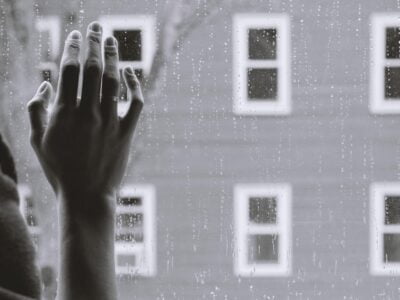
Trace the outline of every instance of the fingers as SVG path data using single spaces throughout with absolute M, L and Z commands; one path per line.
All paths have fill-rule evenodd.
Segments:
M 46 81 L 41 84 L 32 100 L 28 104 L 28 108 L 31 126 L 31 143 L 34 148 L 40 145 L 44 132 L 47 126 L 47 111 L 46 109 L 50 100 L 52 93 L 52 88 L 51 84 Z
M 101 110 L 103 118 L 106 122 L 117 119 L 117 109 L 119 92 L 120 78 L 118 66 L 118 49 L 117 40 L 113 37 L 108 37 L 105 42 L 104 49 L 104 70 L 102 82 L 102 91 Z
M 122 130 L 129 133 L 133 133 L 141 111 L 143 107 L 144 102 L 142 93 L 139 81 L 137 77 L 134 73 L 132 67 L 126 67 L 123 73 L 124 77 L 128 90 L 128 99 L 130 99 L 130 106 L 126 114 L 121 121 L 121 126 Z
M 4 174 L 8 176 L 16 183 L 17 183 L 17 178 L 14 161 L 11 153 L 9 148 L 6 143 L 3 139 L 1 133 L 0 135 L 0 164 L 1 170 Z
M 61 60 L 60 73 L 60 79 L 58 85 L 58 96 L 55 103 L 59 104 L 74 107 L 76 106 L 76 102 L 78 90 L 80 68 L 80 64 L 79 59 L 82 37 L 79 31 L 73 30 L 68 36 L 65 42 L 64 50 L 63 55 Z
M 102 29 L 99 23 L 93 22 L 88 26 L 87 33 L 87 47 L 86 58 L 84 66 L 84 70 L 82 92 L 82 97 L 81 106 L 82 110 L 93 112 L 97 110 L 100 103 L 99 100 L 101 82 L 102 72 L 101 39 L 102 41 Z

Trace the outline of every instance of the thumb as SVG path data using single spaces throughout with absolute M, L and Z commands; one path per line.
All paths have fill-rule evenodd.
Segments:
M 52 93 L 52 85 L 45 80 L 40 86 L 37 91 L 34 97 L 29 102 L 27 106 L 28 108 L 31 126 L 31 143 L 34 148 L 39 145 L 47 125 L 47 111 L 46 109 L 50 100 Z

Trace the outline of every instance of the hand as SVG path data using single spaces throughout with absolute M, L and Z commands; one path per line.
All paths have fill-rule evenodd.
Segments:
M 82 98 L 77 97 L 80 72 L 80 63 L 79 59 L 82 37 L 78 30 L 71 32 L 66 40 L 60 68 L 60 77 L 54 104 L 50 112 L 46 111 L 52 94 L 52 86 L 46 82 L 42 83 L 33 99 L 28 103 L 31 125 L 31 143 L 51 185 L 57 194 L 64 194 L 73 196 L 79 194 L 80 198 L 95 199 L 102 195 L 110 195 L 114 194 L 119 185 L 124 173 L 128 157 L 131 139 L 140 113 L 143 105 L 143 98 L 139 82 L 131 67 L 125 68 L 123 74 L 128 90 L 131 103 L 126 115 L 120 119 L 117 113 L 117 108 L 120 82 L 118 66 L 118 47 L 116 38 L 109 37 L 105 40 L 104 49 L 104 72 L 101 52 L 102 29 L 99 23 L 94 22 L 88 27 L 87 38 L 87 51 L 83 71 Z M 82 208 L 82 203 L 78 203 Z
M 46 82 L 42 83 L 33 99 L 28 103 L 31 125 L 31 143 L 50 183 L 59 199 L 60 249 L 60 275 L 58 289 L 58 299 L 117 299 L 114 254 L 115 196 L 126 167 L 132 136 L 143 105 L 143 98 L 138 80 L 131 68 L 126 68 L 123 73 L 128 90 L 130 105 L 124 117 L 120 118 L 117 113 L 120 80 L 118 66 L 118 43 L 112 36 L 106 39 L 104 47 L 104 72 L 101 47 L 102 31 L 100 24 L 95 22 L 89 25 L 87 33 L 87 51 L 83 69 L 82 96 L 78 97 L 80 66 L 79 57 L 82 39 L 81 34 L 77 31 L 71 32 L 66 40 L 60 68 L 60 76 L 56 96 L 50 112 L 46 111 L 52 94 L 52 86 Z

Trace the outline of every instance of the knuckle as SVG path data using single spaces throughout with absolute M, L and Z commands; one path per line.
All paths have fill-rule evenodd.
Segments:
M 31 131 L 29 138 L 29 140 L 31 147 L 35 150 L 39 149 L 38 148 L 38 133 Z
M 79 61 L 75 59 L 67 59 L 63 62 L 62 67 L 61 73 L 64 75 L 75 74 L 73 73 L 79 72 L 80 66 Z
M 88 58 L 86 62 L 85 67 L 86 72 L 97 75 L 101 73 L 102 69 L 101 66 L 101 61 L 97 58 Z
M 43 104 L 40 98 L 35 98 L 31 100 L 27 105 L 28 111 L 33 112 L 31 111 L 36 111 L 38 109 L 44 109 Z
M 115 85 L 118 86 L 120 81 L 120 78 L 118 72 L 117 72 L 106 70 L 103 75 L 103 80 L 105 84 Z
M 91 43 L 99 44 L 100 46 L 101 40 L 101 35 L 93 32 L 92 32 L 87 36 L 88 42 L 93 42 Z

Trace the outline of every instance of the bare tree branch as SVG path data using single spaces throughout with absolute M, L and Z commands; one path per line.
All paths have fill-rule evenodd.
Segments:
M 145 81 L 145 91 L 149 92 L 154 90 L 158 78 L 162 69 L 171 59 L 171 57 L 179 51 L 180 47 L 186 38 L 202 24 L 218 14 L 228 1 L 226 0 L 201 0 L 194 4 L 193 1 L 187 0 L 182 0 L 178 1 L 174 1 L 172 5 L 167 7 L 166 12 L 160 23 L 161 31 L 158 38 L 158 46 L 153 61 L 151 70 Z

